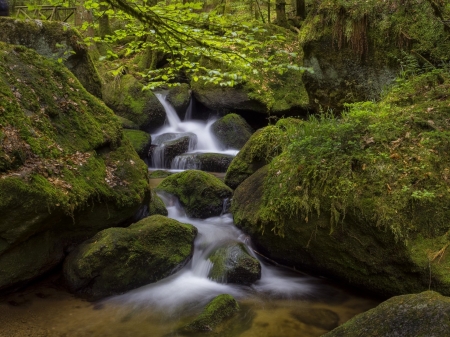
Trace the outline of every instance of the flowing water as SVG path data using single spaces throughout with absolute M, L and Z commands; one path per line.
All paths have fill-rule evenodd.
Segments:
M 338 324 L 342 324 L 350 318 L 377 305 L 380 301 L 355 295 L 332 285 L 326 280 L 284 270 L 261 261 L 262 269 L 261 279 L 251 286 L 224 284 L 211 281 L 207 276 L 212 264 L 207 258 L 210 252 L 221 245 L 232 242 L 242 242 L 251 250 L 250 239 L 234 226 L 230 213 L 203 220 L 188 218 L 174 197 L 162 196 L 169 212 L 169 217 L 197 226 L 198 230 L 193 257 L 190 263 L 173 275 L 160 281 L 96 303 L 85 302 L 59 290 L 50 282 L 32 287 L 0 301 L 0 336 L 63 336 L 160 337 L 183 336 L 179 329 L 193 319 L 210 300 L 220 294 L 226 293 L 236 297 L 242 309 L 227 325 L 213 336 L 232 337 L 297 337 L 320 336 Z M 205 336 L 204 332 L 188 336 Z
M 212 134 L 211 129 L 211 125 L 219 118 L 213 117 L 205 121 L 197 120 L 192 119 L 192 101 L 187 110 L 183 122 L 173 107 L 166 100 L 166 95 L 161 93 L 155 93 L 156 96 L 163 106 L 166 112 L 166 124 L 161 128 L 152 134 L 153 144 L 156 145 L 153 150 L 152 160 L 150 165 L 151 169 L 165 169 L 182 170 L 186 169 L 199 168 L 193 164 L 193 157 L 197 153 L 215 153 L 232 155 L 236 155 L 239 150 L 233 149 L 229 149 L 225 150 Z M 166 142 L 176 140 L 186 136 L 190 138 L 189 143 L 189 147 L 186 152 L 192 156 L 184 156 L 180 158 L 175 157 L 173 161 L 167 162 L 165 155 Z

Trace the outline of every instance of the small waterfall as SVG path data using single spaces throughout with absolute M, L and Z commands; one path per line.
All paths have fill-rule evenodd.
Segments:
M 159 93 L 155 93 L 155 95 L 163 106 L 166 112 L 167 121 L 168 121 L 170 127 L 176 129 L 181 122 L 180 118 L 179 118 L 177 113 L 175 110 L 166 99 L 166 94 Z
M 194 103 L 192 102 L 194 101 L 193 97 L 191 97 L 184 119 L 184 121 L 187 121 L 192 120 L 193 108 Z
M 200 170 L 201 168 L 201 164 L 198 160 L 196 156 L 196 154 L 183 154 L 185 155 L 176 156 L 172 162 L 171 165 L 171 169 L 180 170 L 184 170 L 193 169 Z

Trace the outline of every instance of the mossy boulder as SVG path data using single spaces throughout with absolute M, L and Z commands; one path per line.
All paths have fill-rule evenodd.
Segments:
M 241 183 L 260 168 L 267 164 L 282 151 L 283 144 L 287 141 L 285 133 L 287 127 L 292 127 L 302 122 L 294 118 L 289 118 L 284 120 L 280 120 L 276 125 L 272 125 L 258 130 L 253 134 L 233 160 L 227 170 L 224 180 L 225 184 L 234 189 Z
M 147 168 L 137 155 L 128 140 L 124 138 L 120 124 L 110 109 L 85 89 L 67 68 L 57 62 L 44 58 L 31 49 L 0 43 L 0 170 L 0 283 L 0 291 L 13 286 L 22 284 L 41 275 L 59 262 L 66 247 L 82 241 L 104 228 L 128 223 L 148 201 L 149 196 Z
M 156 190 L 160 190 L 174 195 L 178 197 L 186 212 L 189 216 L 197 218 L 204 218 L 221 215 L 223 208 L 224 200 L 232 197 L 232 190 L 220 180 L 211 174 L 202 171 L 194 170 L 188 170 L 183 172 L 171 175 L 163 180 L 158 186 Z
M 261 278 L 261 266 L 258 260 L 250 255 L 243 244 L 239 243 L 235 243 L 220 248 L 213 252 L 209 257 L 209 259 L 213 264 L 208 277 L 213 280 L 222 283 L 233 283 L 246 285 L 250 285 Z
M 226 172 L 228 168 L 234 157 L 234 156 L 225 154 L 215 153 L 189 153 L 176 156 L 172 162 L 171 167 L 174 169 L 196 169 L 211 172 Z
M 353 336 L 357 337 L 370 336 L 384 337 L 399 336 L 428 336 L 441 337 L 448 336 L 450 327 L 450 299 L 432 291 L 426 291 L 419 294 L 412 294 L 394 297 L 382 303 L 375 308 L 354 317 L 339 327 L 324 335 L 324 337 L 340 337 Z
M 90 239 L 84 242 L 68 255 L 64 263 L 63 271 L 65 280 L 70 290 L 78 294 L 86 296 L 91 299 L 97 299 L 107 296 L 124 292 L 164 278 L 175 272 L 185 265 L 192 256 L 193 248 L 193 243 L 197 233 L 196 228 L 191 225 L 179 223 L 178 221 L 159 215 L 155 215 L 143 219 L 127 228 L 110 228 L 100 232 Z
M 192 322 L 185 326 L 183 330 L 187 331 L 196 332 L 203 332 L 214 331 L 216 327 L 230 318 L 234 315 L 239 311 L 239 305 L 235 299 L 231 295 L 223 294 L 216 297 L 210 302 L 206 306 L 200 315 Z
M 225 116 L 221 118 L 212 124 L 211 130 L 215 137 L 217 138 L 224 149 L 236 149 L 240 150 L 250 138 L 254 131 L 242 117 L 236 114 L 232 113 Z
M 168 212 L 162 199 L 156 194 L 154 190 L 151 190 L 151 199 L 149 205 L 149 215 L 160 215 L 167 216 Z
M 125 136 L 131 143 L 133 147 L 138 154 L 141 158 L 147 158 L 151 144 L 152 139 L 150 134 L 144 131 L 136 130 L 132 130 L 124 129 L 123 132 Z
M 12 44 L 22 45 L 35 50 L 39 54 L 55 61 L 60 60 L 77 78 L 87 91 L 96 96 L 102 99 L 102 91 L 101 81 L 93 62 L 89 54 L 88 47 L 83 41 L 83 37 L 75 30 L 65 23 L 55 21 L 35 20 L 24 20 L 2 17 L 0 19 L 0 41 Z
M 117 79 L 112 79 L 106 78 L 106 83 L 104 84 L 102 93 L 104 102 L 118 115 L 127 119 L 137 124 L 141 130 L 147 131 L 151 131 L 160 127 L 164 124 L 166 117 L 164 108 L 154 94 L 149 90 L 142 90 L 143 86 L 135 77 L 130 74 L 126 74 Z
M 368 102 L 354 104 L 342 118 L 313 118 L 285 132 L 288 143 L 281 143 L 281 153 L 238 186 L 233 196 L 232 211 L 236 224 L 250 234 L 263 254 L 290 266 L 314 271 L 358 287 L 387 295 L 395 295 L 422 291 L 429 288 L 450 295 L 450 278 L 447 271 L 450 267 L 448 209 L 450 198 L 447 173 L 449 164 L 448 149 L 448 93 L 450 82 L 447 72 L 437 71 L 413 77 L 392 88 L 380 103 Z
M 139 126 L 135 123 L 125 118 L 120 116 L 116 116 L 120 122 L 122 126 L 122 128 L 126 129 L 135 130 L 139 130 Z
M 186 110 L 188 108 L 191 97 L 191 93 L 189 85 L 185 83 L 183 83 L 177 86 L 170 88 L 167 94 L 166 99 L 174 108 L 181 119 L 185 117 Z

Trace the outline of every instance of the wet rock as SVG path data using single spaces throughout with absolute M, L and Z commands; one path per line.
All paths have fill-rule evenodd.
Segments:
M 146 158 L 148 154 L 151 144 L 151 135 L 148 133 L 143 131 L 137 130 L 130 130 L 124 129 L 123 132 L 125 136 L 131 143 L 133 147 L 141 158 Z
M 171 165 L 172 169 L 196 169 L 211 172 L 225 172 L 228 168 L 234 157 L 234 156 L 225 154 L 211 153 L 191 153 L 180 155 L 174 158 Z
M 149 132 L 158 128 L 164 124 L 166 117 L 164 108 L 151 90 L 142 90 L 143 86 L 138 80 L 131 75 L 127 74 L 122 76 L 119 80 L 109 80 L 103 87 L 102 93 L 104 102 L 118 115 L 132 121 L 139 126 L 140 129 Z
M 168 212 L 162 199 L 156 194 L 154 190 L 151 190 L 151 198 L 149 206 L 149 215 L 160 215 L 167 216 Z
M 427 291 L 419 294 L 405 295 L 393 297 L 373 309 L 358 315 L 353 318 L 339 327 L 324 335 L 324 337 L 370 336 L 384 337 L 401 336 L 422 336 L 445 337 L 449 335 L 450 325 L 450 299 L 432 291 Z
M 173 106 L 181 120 L 183 119 L 191 98 L 191 93 L 189 85 L 185 83 L 180 84 L 182 85 L 170 88 L 168 93 L 165 99 Z
M 11 44 L 20 45 L 33 49 L 39 54 L 55 61 L 60 60 L 76 77 L 88 92 L 99 98 L 102 98 L 102 88 L 101 81 L 94 64 L 90 56 L 88 47 L 83 41 L 83 37 L 66 23 L 54 21 L 36 20 L 22 20 L 2 17 L 0 20 L 0 41 Z
M 224 149 L 236 149 L 240 150 L 250 138 L 254 131 L 242 117 L 236 114 L 232 113 L 225 116 L 221 118 L 212 124 L 211 129 L 214 135 L 220 142 Z
M 249 255 L 244 245 L 239 243 L 235 243 L 218 249 L 210 255 L 209 260 L 214 264 L 208 276 L 208 277 L 215 281 L 223 283 L 234 283 L 238 284 L 249 285 L 255 282 L 261 278 L 261 267 L 259 261 L 255 258 Z
M 305 308 L 303 309 L 298 309 L 293 312 L 291 312 L 291 316 L 303 323 L 317 327 L 321 329 L 327 330 L 331 330 L 335 328 L 339 325 L 339 316 L 334 312 L 330 310 L 326 309 Z
M 156 189 L 172 194 L 178 197 L 186 212 L 189 216 L 197 218 L 206 218 L 220 215 L 223 210 L 224 199 L 231 198 L 232 194 L 232 190 L 228 187 L 220 180 L 211 174 L 202 171 L 194 170 L 188 170 L 183 172 L 171 175 L 163 180 Z
M 223 294 L 216 297 L 210 302 L 206 306 L 200 315 L 193 321 L 184 327 L 182 330 L 196 332 L 201 332 L 214 331 L 216 327 L 234 315 L 239 311 L 239 306 L 236 300 L 230 295 L 226 294 Z
M 111 228 L 102 231 L 76 248 L 65 260 L 63 268 L 64 277 L 71 291 L 91 299 L 97 299 L 107 296 L 124 292 L 149 283 L 155 282 L 175 272 L 185 265 L 192 255 L 193 249 L 193 242 L 198 231 L 194 227 L 160 215 L 155 215 L 146 218 L 126 228 Z
M 159 136 L 153 141 L 153 145 L 158 145 L 150 147 L 149 158 L 150 156 L 154 167 L 165 167 L 170 168 L 172 162 L 175 157 L 189 151 L 195 147 L 197 143 L 197 136 L 192 133 L 184 133 L 176 134 L 168 133 Z

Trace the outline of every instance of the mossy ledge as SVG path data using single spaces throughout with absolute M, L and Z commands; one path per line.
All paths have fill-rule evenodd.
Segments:
M 65 247 L 91 236 L 99 230 L 128 221 L 149 199 L 147 168 L 137 155 L 128 140 L 124 139 L 120 124 L 111 110 L 95 97 L 88 93 L 67 68 L 57 62 L 44 58 L 31 49 L 0 43 L 0 157 L 0 257 L 0 291 L 14 285 L 19 285 L 40 275 L 60 261 Z M 41 248 L 32 250 L 30 244 Z

